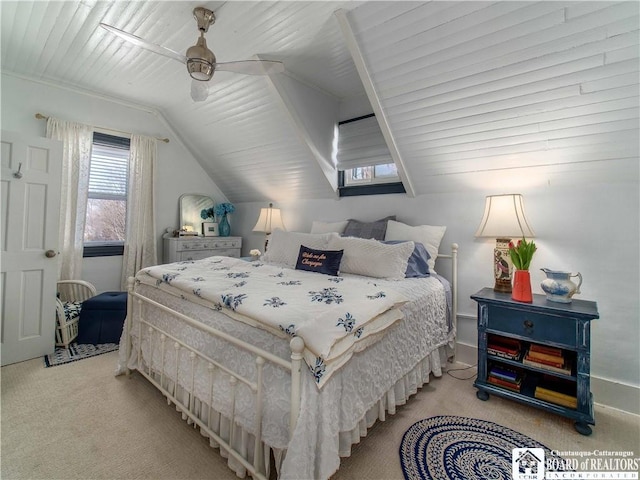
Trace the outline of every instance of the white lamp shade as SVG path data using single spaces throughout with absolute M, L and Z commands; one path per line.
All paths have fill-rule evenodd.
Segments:
M 267 208 L 261 208 L 260 214 L 257 222 L 253 229 L 254 232 L 263 232 L 269 234 L 276 229 L 286 230 L 282 222 L 280 209 L 274 208 L 271 205 Z
M 523 198 L 521 194 L 507 194 L 503 195 L 486 196 L 484 215 L 475 234 L 476 237 L 505 238 L 510 239 L 514 238 L 534 237 L 535 235 L 526 218 L 524 209 Z

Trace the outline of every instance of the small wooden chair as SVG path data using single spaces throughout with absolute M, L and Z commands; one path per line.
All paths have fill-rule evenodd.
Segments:
M 72 341 L 78 336 L 78 324 L 81 307 L 82 302 L 92 297 L 97 295 L 97 290 L 91 283 L 80 280 L 63 280 L 57 282 L 58 294 L 56 300 L 56 341 L 55 345 L 67 348 Z

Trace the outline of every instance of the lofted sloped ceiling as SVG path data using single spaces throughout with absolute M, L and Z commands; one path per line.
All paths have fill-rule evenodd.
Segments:
M 1 67 L 4 72 L 87 90 L 156 109 L 170 124 L 230 201 L 277 201 L 304 198 L 331 198 L 336 195 L 306 137 L 271 79 L 216 71 L 207 101 L 194 104 L 189 95 L 190 80 L 183 65 L 124 42 L 98 27 L 101 21 L 181 53 L 194 43 L 198 34 L 190 11 L 201 5 L 215 11 L 217 19 L 207 34 L 207 43 L 221 62 L 258 58 L 284 61 L 287 79 L 301 83 L 340 105 L 337 121 L 374 110 L 389 129 L 388 134 L 417 195 L 439 190 L 448 182 L 466 185 L 473 176 L 526 168 L 550 172 L 581 169 L 606 173 L 608 162 L 638 161 L 638 2 L 557 1 L 521 2 L 280 1 L 276 2 L 109 1 L 13 2 L 2 0 Z M 341 8 L 345 13 L 346 25 L 333 13 Z
M 306 144 L 300 137 L 267 78 L 218 71 L 209 83 L 210 93 L 206 102 L 194 103 L 190 96 L 190 79 L 184 65 L 130 44 L 100 28 L 98 23 L 103 22 L 180 53 L 195 43 L 199 33 L 191 12 L 195 6 L 204 6 L 216 12 L 216 21 L 206 35 L 208 45 L 220 62 L 263 58 L 283 61 L 289 75 L 336 100 L 365 95 L 358 76 L 332 13 L 341 7 L 354 8 L 359 2 L 290 2 L 97 1 L 91 0 L 50 2 L 4 1 L 0 2 L 2 10 L 2 71 L 52 83 L 75 87 L 154 108 L 165 118 L 227 197 L 233 201 L 255 201 L 334 197 L 335 193 Z

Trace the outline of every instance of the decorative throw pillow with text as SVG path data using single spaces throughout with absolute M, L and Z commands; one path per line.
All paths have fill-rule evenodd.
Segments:
M 343 250 L 317 250 L 301 245 L 296 265 L 296 269 L 336 276 L 338 275 L 343 254 Z

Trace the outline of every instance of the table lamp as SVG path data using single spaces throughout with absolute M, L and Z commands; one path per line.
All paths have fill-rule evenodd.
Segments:
M 508 293 L 512 293 L 512 264 L 509 252 L 509 243 L 513 238 L 534 237 L 534 233 L 525 216 L 523 198 L 521 194 L 505 194 L 501 195 L 486 196 L 484 215 L 474 237 L 496 238 L 496 246 L 494 250 L 494 270 L 495 280 L 494 291 Z
M 260 214 L 256 224 L 253 229 L 254 232 L 262 232 L 266 234 L 264 250 L 266 252 L 268 244 L 268 237 L 272 231 L 278 228 L 284 230 L 286 230 L 282 222 L 280 209 L 274 208 L 272 203 L 270 203 L 268 208 L 261 208 Z

